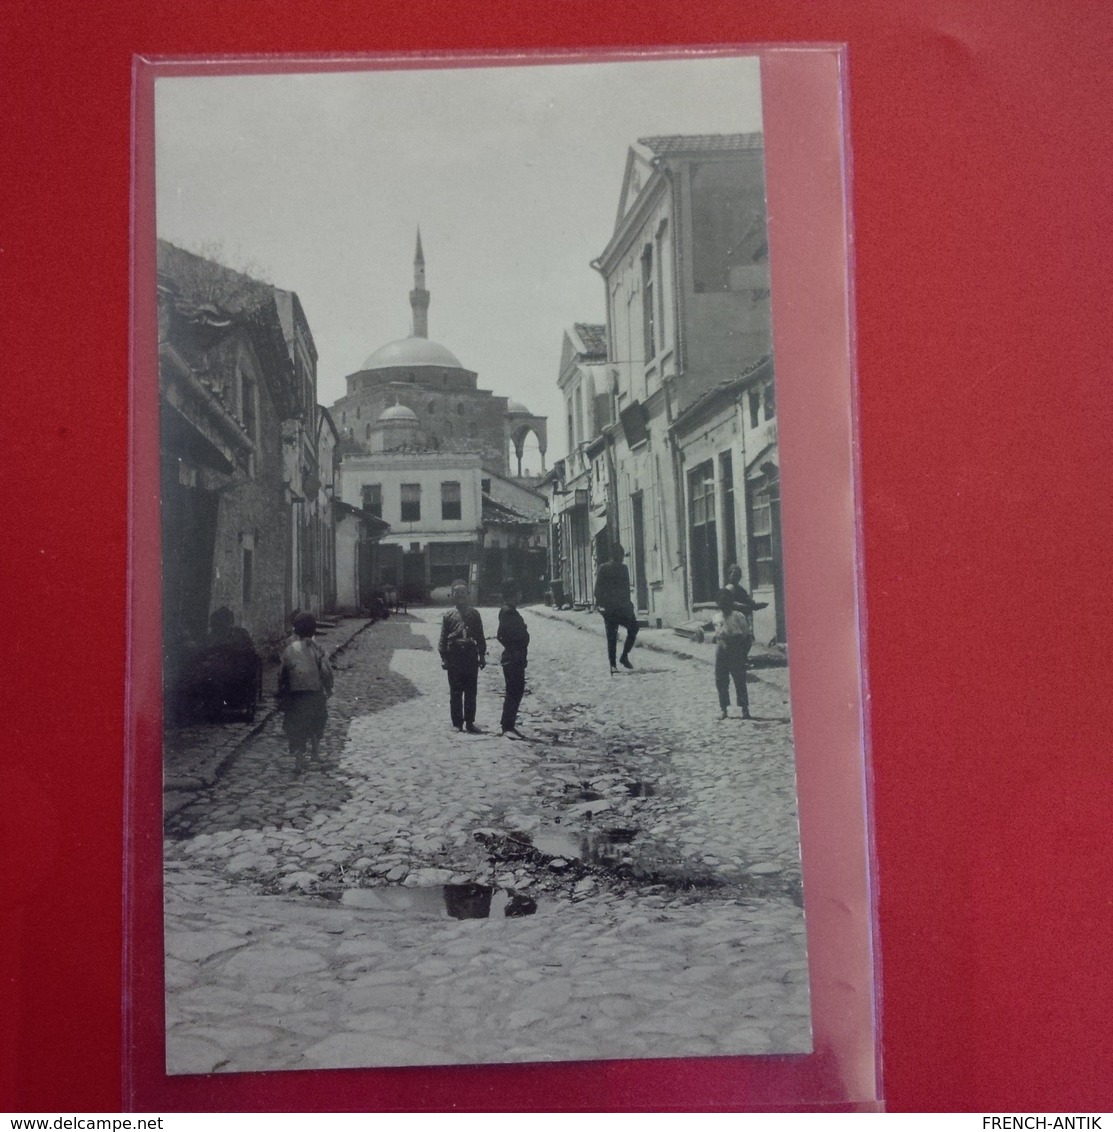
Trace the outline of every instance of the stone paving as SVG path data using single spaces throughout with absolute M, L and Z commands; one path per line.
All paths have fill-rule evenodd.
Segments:
M 293 1068 L 802 1052 L 811 1047 L 786 670 L 751 673 L 750 698 L 755 721 L 719 720 L 708 647 L 649 630 L 633 655 L 636 672 L 610 676 L 600 626 L 582 615 L 526 609 L 533 641 L 520 725 L 532 742 L 456 734 L 447 723 L 447 689 L 435 650 L 438 610 L 398 616 L 358 634 L 336 659 L 337 681 L 321 763 L 296 780 L 277 718 L 242 745 L 219 778 L 166 818 L 167 1067 L 175 1073 Z M 503 684 L 495 644 L 479 692 L 479 725 L 497 721 Z M 454 919 L 446 911 L 447 894 L 491 903 L 486 918 Z M 484 610 L 485 625 L 494 630 L 496 611 Z

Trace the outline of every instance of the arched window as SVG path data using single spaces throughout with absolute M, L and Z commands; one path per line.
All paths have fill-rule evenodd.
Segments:
M 365 438 L 369 440 L 371 435 L 371 424 L 367 424 L 365 432 Z
M 458 415 L 464 415 L 465 409 L 463 403 L 457 403 L 457 411 Z
M 435 413 L 436 406 L 435 401 L 430 400 L 427 406 L 427 413 L 431 414 Z

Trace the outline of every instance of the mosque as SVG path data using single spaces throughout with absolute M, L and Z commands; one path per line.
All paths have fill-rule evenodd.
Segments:
M 531 432 L 537 441 L 543 472 L 547 445 L 546 418 L 535 415 L 519 402 L 478 387 L 478 374 L 466 368 L 452 351 L 428 337 L 429 292 L 425 285 L 425 264 L 420 233 L 418 229 L 414 262 L 414 286 L 409 295 L 412 314 L 412 335 L 378 347 L 346 381 L 347 392 L 330 410 L 341 435 L 343 451 L 352 455 L 369 455 L 392 451 L 420 451 L 478 456 L 483 467 L 503 477 L 521 477 L 524 447 Z

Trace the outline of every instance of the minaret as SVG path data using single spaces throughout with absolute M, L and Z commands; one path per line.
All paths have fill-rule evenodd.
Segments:
M 428 338 L 428 310 L 430 298 L 429 292 L 425 288 L 425 267 L 419 226 L 418 226 L 414 264 L 414 289 L 409 293 L 412 311 L 412 337 Z

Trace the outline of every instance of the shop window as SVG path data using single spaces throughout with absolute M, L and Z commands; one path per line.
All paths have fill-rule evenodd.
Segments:
M 435 587 L 447 587 L 456 579 L 469 579 L 474 550 L 473 543 L 463 543 L 430 543 L 428 548 L 429 552 L 429 568 L 430 586 Z
M 718 535 L 715 506 L 714 463 L 710 459 L 689 473 L 689 515 L 692 598 L 694 602 L 714 601 L 718 591 Z

